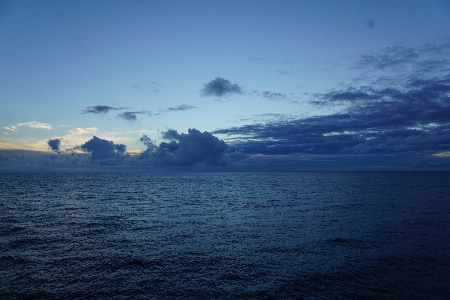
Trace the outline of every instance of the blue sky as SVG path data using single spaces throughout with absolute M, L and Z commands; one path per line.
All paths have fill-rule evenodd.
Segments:
M 32 154 L 17 154 L 19 150 L 44 152 L 52 160 L 44 159 L 46 165 L 74 165 L 73 159 L 77 159 L 77 164 L 129 166 L 224 164 L 246 167 L 257 165 L 283 166 L 298 163 L 310 165 L 339 161 L 339 166 L 363 159 L 361 166 L 418 165 L 449 167 L 447 157 L 450 150 L 450 1 L 151 1 L 0 1 L 0 162 L 4 168 L 23 163 Z

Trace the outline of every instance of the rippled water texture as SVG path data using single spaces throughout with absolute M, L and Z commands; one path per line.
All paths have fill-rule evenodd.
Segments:
M 54 299 L 58 298 L 95 299 L 237 299 L 448 299 L 450 293 L 450 173 L 353 173 L 332 172 L 328 173 L 167 173 L 156 174 L 100 173 L 89 174 L 0 173 L 0 294 L 2 299 Z

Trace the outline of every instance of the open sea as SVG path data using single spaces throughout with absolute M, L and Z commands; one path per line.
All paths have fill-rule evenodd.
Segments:
M 0 173 L 0 299 L 450 299 L 450 172 L 316 172 L 294 173 L 180 173 Z

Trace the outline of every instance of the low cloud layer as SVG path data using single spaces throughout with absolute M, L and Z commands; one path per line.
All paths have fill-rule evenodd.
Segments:
M 227 144 L 210 133 L 205 131 L 203 133 L 196 129 L 189 129 L 187 134 L 180 134 L 175 130 L 169 130 L 163 133 L 163 138 L 171 142 L 161 142 L 158 147 L 145 134 L 140 140 L 147 148 L 140 156 L 140 160 L 146 160 L 153 164 L 167 165 L 190 166 L 199 163 L 203 163 L 207 165 L 222 165 L 226 164 L 225 154 L 224 153 L 228 148 Z
M 200 92 L 202 96 L 209 96 L 220 97 L 233 94 L 242 94 L 243 92 L 242 87 L 234 83 L 232 83 L 228 80 L 220 77 L 218 77 L 213 80 L 205 84 L 204 83 L 204 87 Z

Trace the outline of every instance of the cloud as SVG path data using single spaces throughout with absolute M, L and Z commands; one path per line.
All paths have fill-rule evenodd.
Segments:
M 101 165 L 116 165 L 120 163 L 125 158 L 126 146 L 122 144 L 115 144 L 111 141 L 106 140 L 93 136 L 93 138 L 77 148 L 83 151 L 91 154 L 91 159 L 98 162 Z
M 180 111 L 184 111 L 198 108 L 195 106 L 188 105 L 184 104 L 182 104 L 174 107 L 170 107 L 166 109 L 166 111 L 171 112 Z
M 229 146 L 224 141 L 219 139 L 208 132 L 201 132 L 196 129 L 189 129 L 187 134 L 180 134 L 175 130 L 169 129 L 163 133 L 163 138 L 171 142 L 161 142 L 159 146 L 155 146 L 153 142 L 145 135 L 139 140 L 149 148 L 141 153 L 140 159 L 146 159 L 155 164 L 168 165 L 189 166 L 200 163 L 208 165 L 226 165 L 225 152 Z
M 52 129 L 52 125 L 48 123 L 43 123 L 36 121 L 30 121 L 32 122 L 27 122 L 19 123 L 15 125 L 11 125 L 3 127 L 6 130 L 10 132 L 18 132 L 16 131 L 20 128 L 18 127 L 25 127 L 37 129 L 43 129 L 50 130 Z
M 417 56 L 425 53 L 424 46 L 416 48 L 393 47 L 358 62 L 362 66 L 386 70 L 407 63 L 410 70 L 416 70 L 395 86 L 390 85 L 390 79 L 395 80 L 396 73 L 384 72 L 377 84 L 340 87 L 326 93 L 315 95 L 312 104 L 324 106 L 342 105 L 342 110 L 333 114 L 287 120 L 277 120 L 267 123 L 259 123 L 217 130 L 212 134 L 226 134 L 233 142 L 231 146 L 244 149 L 247 154 L 292 154 L 296 153 L 328 155 L 357 154 L 377 154 L 420 153 L 429 155 L 450 150 L 450 73 L 437 72 L 432 77 L 429 72 L 425 73 L 417 66 L 439 61 L 443 64 L 438 66 L 438 70 L 445 70 L 449 63 L 439 55 L 447 54 L 442 43 L 433 53 L 433 58 L 423 57 L 416 61 Z M 429 44 L 426 49 L 433 49 Z
M 18 130 L 18 126 L 16 125 L 10 125 L 8 126 L 4 126 L 3 128 L 8 131 L 12 132 L 16 132 Z M 6 134 L 8 134 L 8 132 L 3 132 Z
M 274 99 L 282 99 L 286 98 L 286 94 L 279 93 L 275 93 L 267 91 L 266 91 L 262 93 L 262 96 L 265 98 L 273 100 Z
M 109 106 L 101 105 L 97 105 L 95 106 L 91 106 L 86 108 L 82 113 L 84 114 L 88 113 L 101 114 L 99 113 L 105 114 L 112 110 L 120 110 L 124 108 L 117 108 Z
M 293 101 L 291 97 L 288 97 L 288 94 L 284 93 L 268 91 L 264 91 L 254 90 L 250 92 L 246 95 L 258 97 L 274 101 L 287 101 L 293 103 L 298 103 L 298 101 L 294 100 Z
M 250 92 L 249 95 L 260 97 L 272 100 L 282 100 L 286 98 L 287 96 L 287 94 L 283 93 L 267 91 L 262 92 L 258 90 L 254 90 Z
M 244 136 L 252 140 L 238 145 L 250 153 L 278 154 L 305 153 L 334 154 L 346 152 L 357 153 L 368 153 L 418 151 L 424 151 L 431 152 L 450 148 L 450 136 L 447 132 L 450 128 L 450 79 L 412 83 L 403 90 L 388 89 L 374 90 L 369 94 L 366 90 L 338 91 L 322 95 L 324 101 L 358 101 L 360 102 L 339 113 L 289 121 L 280 121 L 267 124 L 257 124 L 215 131 L 215 133 Z
M 137 114 L 146 114 L 149 116 L 153 115 L 150 113 L 152 112 L 144 111 L 136 111 L 134 112 L 125 112 L 117 115 L 118 117 L 123 119 L 125 120 L 132 121 L 137 120 Z
M 76 128 L 68 131 L 68 134 L 73 135 L 77 135 L 92 134 L 97 132 L 98 128 L 94 127 L 89 127 L 85 128 Z
M 48 141 L 49 149 L 50 149 L 55 152 L 58 153 L 60 153 L 60 139 L 51 139 Z
M 242 87 L 236 84 L 231 83 L 229 80 L 222 78 L 218 77 L 206 84 L 204 84 L 204 88 L 200 91 L 201 95 L 206 96 L 213 96 L 220 97 L 225 96 L 231 94 L 242 94 L 243 92 Z
M 137 118 L 136 114 L 140 112 L 123 112 L 125 113 L 118 114 L 118 117 L 123 119 L 126 120 L 136 120 Z
M 381 70 L 391 68 L 398 68 L 412 63 L 416 61 L 419 57 L 419 53 L 413 48 L 407 48 L 403 46 L 394 46 L 392 47 L 388 47 L 384 49 L 379 53 L 366 54 L 362 55 L 360 60 L 355 63 L 355 68 L 364 68 L 371 67 Z
M 391 82 L 397 82 L 400 80 L 403 85 L 405 78 L 409 79 L 410 75 L 431 78 L 437 76 L 444 76 L 450 72 L 450 61 L 448 57 L 450 57 L 450 36 L 448 36 L 437 40 L 433 43 L 429 43 L 416 47 L 407 47 L 402 45 L 398 45 L 390 47 L 386 47 L 377 53 L 368 53 L 361 55 L 359 60 L 354 63 L 352 69 L 367 70 L 371 72 L 377 71 L 385 72 L 385 76 L 379 76 L 377 80 L 388 78 Z M 396 77 L 389 76 L 387 72 L 397 72 Z M 398 78 L 400 73 L 404 75 Z

